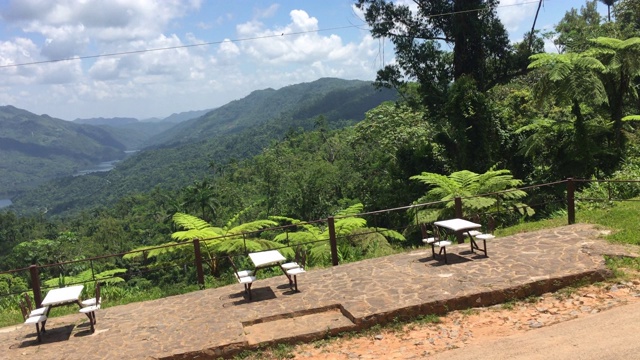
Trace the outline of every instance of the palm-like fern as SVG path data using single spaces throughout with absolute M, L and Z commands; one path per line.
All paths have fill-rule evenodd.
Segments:
M 62 276 L 58 278 L 54 278 L 44 281 L 44 285 L 48 287 L 64 286 L 66 284 L 73 284 L 93 282 L 94 280 L 109 284 L 124 282 L 124 279 L 114 275 L 126 273 L 127 269 L 118 268 L 105 271 L 95 274 L 89 269 L 83 271 L 74 276 Z
M 132 258 L 138 257 L 145 253 L 147 258 L 152 258 L 167 253 L 174 252 L 184 249 L 180 244 L 189 245 L 188 240 L 199 239 L 202 247 L 207 254 L 207 260 L 213 273 L 218 274 L 218 259 L 221 255 L 248 252 L 259 251 L 280 246 L 282 244 L 257 237 L 257 231 L 278 225 L 274 220 L 258 220 L 245 223 L 238 223 L 241 217 L 247 209 L 231 218 L 222 228 L 213 226 L 196 216 L 179 212 L 174 214 L 172 218 L 175 225 L 182 230 L 175 231 L 171 236 L 176 241 L 163 244 L 177 246 L 149 247 L 139 247 L 123 257 Z
M 497 170 L 491 169 L 483 174 L 479 174 L 466 170 L 455 172 L 448 176 L 434 173 L 423 172 L 422 174 L 413 176 L 409 179 L 419 181 L 432 187 L 425 195 L 416 200 L 415 204 L 434 202 L 445 202 L 434 207 L 412 211 L 412 215 L 416 217 L 416 222 L 432 222 L 442 218 L 452 217 L 456 197 L 464 198 L 464 207 L 474 213 L 486 212 L 495 209 L 500 201 L 501 206 L 508 206 L 518 210 L 522 214 L 531 215 L 535 212 L 527 205 L 516 201 L 528 195 L 524 191 L 516 189 L 517 186 L 522 185 L 522 181 L 513 178 L 509 170 Z M 499 193 L 494 195 L 482 196 L 478 195 Z
M 396 231 L 388 229 L 367 227 L 367 221 L 363 218 L 355 216 L 362 212 L 363 204 L 357 203 L 336 213 L 334 224 L 336 237 L 339 244 L 346 253 L 345 246 L 355 247 L 361 250 L 364 254 L 373 252 L 375 250 L 391 248 L 388 240 L 404 241 L 405 237 Z M 297 244 L 307 244 L 311 261 L 315 263 L 327 262 L 330 256 L 329 237 L 329 227 L 306 223 L 296 219 L 279 216 L 275 216 L 271 219 L 298 226 L 299 230 L 280 234 L 275 237 L 274 242 L 287 243 L 293 246 Z

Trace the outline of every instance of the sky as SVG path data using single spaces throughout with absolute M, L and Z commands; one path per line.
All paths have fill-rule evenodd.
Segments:
M 377 70 L 394 61 L 393 46 L 381 40 L 371 38 L 361 13 L 353 6 L 354 0 L 291 1 L 201 0 L 0 0 L 0 106 L 8 105 L 66 120 L 100 117 L 164 118 L 174 113 L 215 108 L 259 90 L 313 81 L 324 77 L 374 81 Z M 524 33 L 531 29 L 539 0 L 500 0 L 498 14 L 513 42 L 521 41 Z M 551 30 L 569 9 L 584 6 L 586 0 L 544 0 L 535 28 Z M 600 14 L 606 14 L 606 7 L 599 3 Z M 552 44 L 547 44 L 547 51 L 553 51 Z M 394 0 L 411 4 L 411 0 Z

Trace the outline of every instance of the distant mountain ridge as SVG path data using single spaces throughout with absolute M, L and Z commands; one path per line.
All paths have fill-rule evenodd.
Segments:
M 78 124 L 44 115 L 37 115 L 9 105 L 0 107 L 0 194 L 10 194 L 18 192 L 49 179 L 71 174 L 79 169 L 101 161 L 121 159 L 125 156 L 125 146 L 109 132 L 94 126 L 82 124 Z
M 87 124 L 97 126 L 101 125 L 116 126 L 120 126 L 137 123 L 140 121 L 135 118 L 121 118 L 123 117 L 107 118 L 100 117 L 98 118 L 88 118 L 84 119 L 80 118 L 73 120 L 74 123 L 83 124 Z
M 176 125 L 170 132 L 166 132 L 154 137 L 147 144 L 152 147 L 172 147 L 187 143 L 205 140 L 217 135 L 236 133 L 244 129 L 256 126 L 271 119 L 289 117 L 306 118 L 334 112 L 338 109 L 338 117 L 347 117 L 341 112 L 350 110 L 344 105 L 361 97 L 387 96 L 387 99 L 395 98 L 395 92 L 389 91 L 382 92 L 374 89 L 372 83 L 358 80 L 346 80 L 334 78 L 322 78 L 312 82 L 287 86 L 277 90 L 270 88 L 254 91 L 244 98 L 232 101 L 201 116 Z M 363 107 L 355 107 L 348 117 L 356 120 L 363 120 L 364 114 Z
M 161 120 L 161 122 L 176 123 L 181 123 L 181 122 L 197 118 L 207 113 L 213 109 L 204 109 L 206 110 L 190 111 L 178 113 L 175 113 Z
M 13 199 L 15 208 L 25 212 L 33 211 L 46 203 L 49 214 L 58 214 L 112 203 L 123 196 L 150 191 L 154 188 L 180 189 L 210 174 L 210 166 L 249 158 L 258 154 L 273 141 L 279 141 L 290 131 L 309 131 L 320 123 L 330 130 L 352 125 L 364 119 L 366 112 L 384 102 L 396 100 L 397 94 L 394 90 L 376 90 L 371 82 L 325 78 L 313 82 L 288 86 L 278 90 L 268 89 L 255 91 L 246 97 L 207 112 L 200 117 L 182 122 L 152 138 L 148 147 L 121 162 L 109 172 L 56 180 Z

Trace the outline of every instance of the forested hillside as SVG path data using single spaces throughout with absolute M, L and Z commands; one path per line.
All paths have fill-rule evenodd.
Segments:
M 293 134 L 321 126 L 327 129 L 342 128 L 362 120 L 366 111 L 387 100 L 395 100 L 396 92 L 391 90 L 376 90 L 369 82 L 334 79 L 321 79 L 311 83 L 289 86 L 279 90 L 272 89 L 255 92 L 246 97 L 211 111 L 199 118 L 183 122 L 156 138 L 156 146 L 146 149 L 122 162 L 112 171 L 102 174 L 95 173 L 76 178 L 61 179 L 51 182 L 14 199 L 15 209 L 21 213 L 27 213 L 36 209 L 48 208 L 48 214 L 58 214 L 112 203 L 121 197 L 139 192 L 146 192 L 156 187 L 168 189 L 179 189 L 210 174 L 215 167 L 248 158 L 259 153 L 272 142 Z
M 2 172 L 0 179 L 0 195 L 6 196 L 27 189 L 50 179 L 62 176 L 67 176 L 83 168 L 98 162 L 123 158 L 126 146 L 108 131 L 89 125 L 76 124 L 44 115 L 40 116 L 11 106 L 1 106 L 0 111 L 0 168 Z
M 355 80 L 350 81 L 330 78 L 324 78 L 313 82 L 293 85 L 277 90 L 272 89 L 258 90 L 239 100 L 233 101 L 202 116 L 179 124 L 170 130 L 153 138 L 148 145 L 152 147 L 175 147 L 180 145 L 209 139 L 216 136 L 232 134 L 261 125 L 268 121 L 281 128 L 308 129 L 313 125 L 313 118 L 321 114 L 333 128 L 342 127 L 364 118 L 364 113 L 383 101 L 395 99 L 393 92 L 380 92 L 375 90 L 371 83 Z
M 428 8 L 414 14 L 401 2 L 357 0 L 374 37 L 394 41 L 397 60 L 379 71 L 375 84 L 386 91 L 374 91 L 370 84 L 327 79 L 277 90 L 262 90 L 182 124 L 154 138 L 154 146 L 123 162 L 112 172 L 58 180 L 16 199 L 16 206 L 0 214 L 0 264 L 8 269 L 128 251 L 136 248 L 192 239 L 171 237 L 182 230 L 226 231 L 231 240 L 243 242 L 242 229 L 262 230 L 246 236 L 256 249 L 266 249 L 283 233 L 243 224 L 295 224 L 339 214 L 388 209 L 432 201 L 443 203 L 429 208 L 429 219 L 414 211 L 386 211 L 377 216 L 352 222 L 361 227 L 345 227 L 338 243 L 341 261 L 382 254 L 406 234 L 406 241 L 393 246 L 422 245 L 416 223 L 452 216 L 455 196 L 476 199 L 464 211 L 491 216 L 501 227 L 566 211 L 566 189 L 549 184 L 570 178 L 576 179 L 578 206 L 610 206 L 609 198 L 626 199 L 640 196 L 638 182 L 614 182 L 604 185 L 589 179 L 640 180 L 640 97 L 640 0 L 617 0 L 610 20 L 599 16 L 596 1 L 587 1 L 582 8 L 568 11 L 550 35 L 535 32 L 522 43 L 511 44 L 497 15 L 497 1 L 428 1 L 415 4 L 438 4 L 438 11 Z M 133 276 L 116 285 L 131 289 L 148 288 L 151 282 L 174 290 L 178 282 L 194 284 L 184 268 L 185 252 L 143 257 L 161 270 L 145 278 Z M 210 258 L 242 254 L 243 247 L 226 246 L 226 238 L 212 244 Z M 101 265 L 104 271 L 120 267 L 139 273 L 136 263 L 120 258 Z M 322 224 L 295 228 L 317 241 L 316 235 L 327 231 Z M 209 280 L 219 281 L 226 270 L 214 259 Z M 544 53 L 544 40 L 553 41 L 560 53 Z M 407 230 L 402 235 L 379 231 L 379 227 Z M 451 17 L 433 16 L 443 9 L 457 12 Z M 54 280 L 64 271 L 55 267 L 48 271 Z M 378 237 L 362 236 L 363 225 Z M 86 265 L 66 272 L 94 271 Z M 326 258 L 311 258 L 319 265 L 328 264 Z M 493 197 L 507 186 L 512 192 Z M 473 10 L 485 6 L 482 17 Z M 450 46 L 439 46 L 444 37 Z

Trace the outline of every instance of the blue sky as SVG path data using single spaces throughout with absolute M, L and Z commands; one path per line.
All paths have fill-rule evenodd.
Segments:
M 0 0 L 0 105 L 12 105 L 32 112 L 69 120 L 93 117 L 165 117 L 176 112 L 213 108 L 248 95 L 251 91 L 313 81 L 322 77 L 337 77 L 347 79 L 374 80 L 376 71 L 384 64 L 394 61 L 393 48 L 370 36 L 361 15 L 349 0 L 295 1 L 164 0 Z M 513 41 L 520 41 L 524 33 L 532 27 L 538 0 L 501 0 L 498 13 Z M 551 29 L 569 9 L 584 6 L 586 0 L 545 0 L 536 25 L 536 29 Z M 127 55 L 93 57 L 97 55 L 133 52 Z M 173 48 L 168 50 L 144 52 L 145 49 Z M 606 6 L 598 4 L 601 14 L 606 14 Z M 70 61 L 46 62 L 60 59 L 75 59 Z M 411 0 L 396 0 L 410 4 Z M 14 66 L 34 62 L 39 64 Z M 548 43 L 548 52 L 554 48 Z

